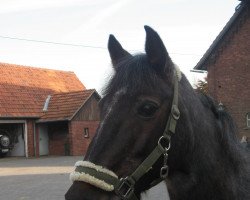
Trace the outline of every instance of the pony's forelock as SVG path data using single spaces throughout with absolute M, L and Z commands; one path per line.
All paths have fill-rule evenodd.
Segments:
M 130 57 L 128 57 L 123 60 L 120 61 L 116 67 L 116 69 L 114 74 L 107 85 L 104 89 L 103 92 L 104 96 L 111 94 L 109 95 L 111 95 L 121 88 L 128 88 L 128 92 L 131 96 L 141 91 L 142 93 L 146 88 L 146 92 L 153 91 L 158 87 L 159 87 L 159 78 L 160 76 L 161 80 L 167 81 L 169 79 L 166 74 L 160 74 L 152 68 L 152 67 L 148 61 L 147 56 L 144 54 L 138 54 Z

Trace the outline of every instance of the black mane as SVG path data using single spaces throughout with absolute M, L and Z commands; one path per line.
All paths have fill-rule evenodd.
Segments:
M 219 120 L 217 121 L 220 126 L 220 127 L 222 130 L 221 132 L 226 134 L 230 134 L 230 137 L 234 140 L 238 142 L 237 136 L 238 132 L 237 127 L 233 119 L 229 113 L 224 105 L 220 104 L 219 104 L 211 97 L 203 92 L 197 91 L 198 96 L 200 100 L 204 106 L 205 107 L 211 110 L 216 118 Z
M 237 174 L 238 172 L 243 171 L 241 175 L 246 177 L 246 178 L 243 182 L 245 181 L 245 184 L 246 188 L 249 187 L 249 181 L 250 181 L 247 177 L 249 177 L 250 170 L 248 166 L 249 166 L 249 150 L 241 144 L 237 136 L 238 136 L 238 128 L 235 123 L 233 119 L 227 110 L 224 106 L 219 104 L 212 98 L 203 92 L 197 91 L 198 96 L 203 105 L 208 109 L 212 111 L 214 115 L 217 120 L 216 122 L 218 127 L 219 127 L 218 131 L 216 132 L 218 141 L 220 142 L 223 147 L 221 151 L 225 153 L 223 154 L 228 157 L 231 162 L 230 164 Z

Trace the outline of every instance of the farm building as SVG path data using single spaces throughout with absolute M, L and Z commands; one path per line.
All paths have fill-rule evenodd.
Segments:
M 241 0 L 241 3 L 237 6 L 234 14 L 221 32 L 214 41 L 202 58 L 194 68 L 198 70 L 207 70 L 208 74 L 207 78 L 208 84 L 208 93 L 219 102 L 221 102 L 232 115 L 238 127 L 240 139 L 244 136 L 250 138 L 250 60 L 250 0 Z
M 99 122 L 99 117 L 98 102 L 101 98 L 95 90 L 86 90 L 85 86 L 82 84 L 73 72 L 29 67 L 0 63 L 0 131 L 8 132 L 11 137 L 14 144 L 14 149 L 7 156 L 24 156 L 29 157 L 47 155 L 84 155 L 89 144 L 94 134 Z

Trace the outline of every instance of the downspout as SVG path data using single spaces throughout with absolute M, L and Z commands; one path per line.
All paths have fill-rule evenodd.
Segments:
M 26 119 L 24 125 L 24 129 L 25 133 L 24 131 L 25 135 L 25 155 L 27 159 L 29 156 L 28 140 L 28 122 Z

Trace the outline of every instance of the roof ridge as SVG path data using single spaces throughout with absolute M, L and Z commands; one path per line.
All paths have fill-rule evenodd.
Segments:
M 53 93 L 50 95 L 54 96 L 52 95 L 65 94 L 79 93 L 82 92 L 92 92 L 97 90 L 94 89 L 83 89 L 85 90 L 81 90 L 66 92 L 59 92 Z
M 71 73 L 76 74 L 72 71 L 69 71 L 57 69 L 53 69 L 40 67 L 31 66 L 18 64 L 10 63 L 0 62 L 0 67 L 3 65 L 8 65 L 13 67 L 28 68 L 34 69 L 36 70 L 51 71 L 55 71 L 67 73 Z

